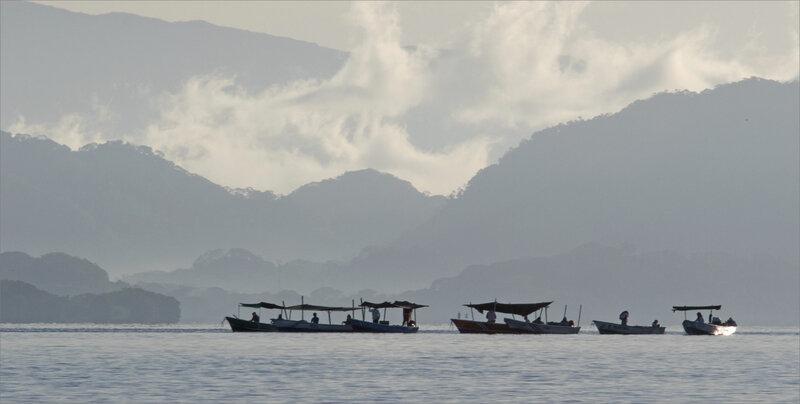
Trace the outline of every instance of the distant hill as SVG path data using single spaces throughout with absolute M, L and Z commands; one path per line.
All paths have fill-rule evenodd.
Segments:
M 60 297 L 41 290 L 32 285 L 19 281 L 1 280 L 0 285 L 0 322 L 9 323 L 36 323 L 40 322 L 77 323 L 141 323 L 145 324 L 176 323 L 181 316 L 178 301 L 174 298 L 136 288 L 127 288 L 114 292 L 99 294 L 86 294 L 70 297 Z
M 318 79 L 330 77 L 341 68 L 347 57 L 346 53 L 305 42 L 242 30 L 220 27 L 198 21 L 172 23 L 156 19 L 121 13 L 89 15 L 22 1 L 3 1 L 0 5 L 0 44 L 3 54 L 0 63 L 0 127 L 7 128 L 22 115 L 29 122 L 53 124 L 64 115 L 75 114 L 91 118 L 86 121 L 87 130 L 109 133 L 130 134 L 150 123 L 156 107 L 150 100 L 166 91 L 176 91 L 193 75 L 221 75 L 235 77 L 236 82 L 252 91 L 260 91 L 270 86 L 300 79 Z
M 281 199 L 271 193 L 248 190 L 229 190 L 182 169 L 146 147 L 117 142 L 88 145 L 75 152 L 50 140 L 0 132 L 0 222 L 0 249 L 4 251 L 20 250 L 35 253 L 59 251 L 90 258 L 115 274 L 181 268 L 191 258 L 219 248 L 242 247 L 274 261 L 340 259 L 351 257 L 366 245 L 387 242 L 412 229 L 431 217 L 445 202 L 445 198 L 422 195 L 406 181 L 370 169 L 344 174 L 338 178 L 306 186 Z
M 471 266 L 455 276 L 436 280 L 428 288 L 402 293 L 396 296 L 431 305 L 418 314 L 427 321 L 444 322 L 460 313 L 462 317 L 470 312 L 462 304 L 497 300 L 501 302 L 529 302 L 554 301 L 549 311 L 549 320 L 562 318 L 564 305 L 568 305 L 568 317 L 577 321 L 579 305 L 583 305 L 580 325 L 589 328 L 591 320 L 616 321 L 622 310 L 630 310 L 632 324 L 648 325 L 656 318 L 663 324 L 678 325 L 683 319 L 683 314 L 670 312 L 673 305 L 722 305 L 721 316 L 732 316 L 741 324 L 798 326 L 800 319 L 800 297 L 797 292 L 800 276 L 797 267 L 763 254 L 748 257 L 719 253 L 681 254 L 667 251 L 642 253 L 590 243 L 563 254 L 518 259 L 487 265 Z M 485 318 L 475 311 L 476 318 Z
M 800 155 L 799 82 L 783 83 L 753 78 L 698 93 L 689 92 L 663 93 L 632 104 L 618 113 L 560 125 L 538 132 L 503 157 L 498 163 L 480 171 L 457 198 L 450 202 L 425 224 L 385 247 L 366 249 L 353 263 L 351 270 L 372 278 L 375 285 L 398 274 L 417 281 L 419 288 L 439 275 L 454 274 L 470 264 L 488 264 L 519 258 L 563 253 L 585 243 L 595 242 L 615 246 L 628 245 L 641 252 L 671 250 L 679 253 L 710 252 L 733 253 L 741 255 L 767 253 L 796 267 L 800 261 L 800 220 L 799 215 Z
M 19 281 L 35 285 L 42 290 L 59 296 L 76 295 L 87 293 L 99 293 L 115 291 L 129 286 L 121 282 L 111 282 L 107 272 L 92 262 L 62 253 L 49 253 L 37 258 L 33 257 L 21 252 L 2 252 L 0 256 L 0 279 Z

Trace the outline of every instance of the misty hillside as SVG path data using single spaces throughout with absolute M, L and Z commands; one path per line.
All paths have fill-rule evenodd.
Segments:
M 156 107 L 150 100 L 166 91 L 176 91 L 188 78 L 198 75 L 223 75 L 236 77 L 236 83 L 255 91 L 293 80 L 328 78 L 345 63 L 348 54 L 305 42 L 235 29 L 220 27 L 198 21 L 169 23 L 161 20 L 120 13 L 93 16 L 22 1 L 3 1 L 0 5 L 0 46 L 4 52 L 0 64 L 0 127 L 7 128 L 22 115 L 29 122 L 56 122 L 64 114 L 78 114 L 94 118 L 89 123 L 91 128 L 109 133 L 128 134 L 149 124 Z
M 471 264 L 487 264 L 518 258 L 562 253 L 590 241 L 613 246 L 627 245 L 641 252 L 669 250 L 681 253 L 704 252 L 734 253 L 745 256 L 765 252 L 784 262 L 798 266 L 800 173 L 798 162 L 800 132 L 798 114 L 798 83 L 781 83 L 759 79 L 750 79 L 698 93 L 686 92 L 658 94 L 649 99 L 636 102 L 616 114 L 600 116 L 586 121 L 574 121 L 538 132 L 491 166 L 477 173 L 459 197 L 449 203 L 427 223 L 389 246 L 364 251 L 353 264 L 353 270 L 377 279 L 399 273 L 421 285 L 441 274 L 451 274 Z
M 0 136 L 0 222 L 0 249 L 7 252 L 17 250 L 35 254 L 59 251 L 86 257 L 115 273 L 181 269 L 192 259 L 210 250 L 235 247 L 245 248 L 274 261 L 301 258 L 319 260 L 352 256 L 367 244 L 387 242 L 427 220 L 444 202 L 443 198 L 425 196 L 414 189 L 408 182 L 370 170 L 345 174 L 335 179 L 301 189 L 281 199 L 268 192 L 242 191 L 232 192 L 205 179 L 187 172 L 146 147 L 117 142 L 88 145 L 75 152 L 48 139 L 17 136 L 2 132 Z M 364 187 L 352 186 L 353 182 L 364 183 Z
M 88 260 L 61 253 L 49 253 L 37 258 L 21 252 L 0 252 L 0 279 L 25 282 L 45 291 L 60 296 L 75 295 L 87 293 L 99 293 L 115 291 L 129 286 L 121 282 L 111 282 L 106 271 Z

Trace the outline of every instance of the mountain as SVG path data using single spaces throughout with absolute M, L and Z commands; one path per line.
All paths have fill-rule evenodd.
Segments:
M 108 292 L 117 291 L 129 285 L 121 282 L 111 282 L 106 271 L 90 261 L 61 253 L 49 253 L 37 258 L 21 252 L 2 252 L 0 256 L 0 278 L 7 280 L 19 281 L 34 285 L 44 291 L 61 296 Z
M 346 53 L 305 42 L 235 29 L 220 27 L 198 21 L 174 23 L 122 13 L 87 15 L 23 1 L 0 2 L 0 46 L 3 54 L 0 63 L 0 127 L 7 128 L 22 115 L 29 122 L 55 124 L 62 116 L 74 114 L 89 117 L 86 130 L 120 134 L 129 134 L 150 124 L 158 106 L 150 100 L 166 92 L 176 92 L 191 76 L 206 75 L 235 76 L 235 83 L 256 92 L 271 86 L 301 79 L 320 79 L 330 77 L 341 68 L 347 57 Z
M 741 324 L 798 326 L 800 319 L 800 297 L 797 292 L 800 274 L 796 267 L 764 254 L 743 257 L 734 254 L 714 253 L 683 254 L 669 251 L 642 252 L 590 243 L 561 254 L 511 260 L 492 264 L 471 266 L 452 277 L 438 279 L 426 288 L 396 295 L 400 298 L 431 305 L 417 314 L 426 321 L 440 323 L 457 316 L 468 316 L 470 311 L 461 304 L 492 301 L 509 302 L 529 302 L 554 301 L 549 311 L 549 319 L 560 319 L 567 304 L 567 317 L 576 321 L 582 304 L 581 325 L 587 328 L 592 320 L 615 321 L 622 310 L 630 310 L 632 324 L 648 325 L 655 319 L 666 325 L 679 325 L 684 315 L 671 312 L 671 306 L 722 304 L 721 318 L 733 317 Z M 475 318 L 484 317 L 476 312 Z
M 100 294 L 83 294 L 71 297 L 60 297 L 41 290 L 30 284 L 20 281 L 1 280 L 0 285 L 0 322 L 9 323 L 36 323 L 40 322 L 71 323 L 138 323 L 145 324 L 176 323 L 181 316 L 178 301 L 174 298 L 136 288 L 126 288 L 118 291 Z
M 800 133 L 798 82 L 783 83 L 753 78 L 697 93 L 689 92 L 664 93 L 636 102 L 617 113 L 586 120 L 573 121 L 537 132 L 494 164 L 480 171 L 460 194 L 423 225 L 387 246 L 365 250 L 352 264 L 353 269 L 379 280 L 402 274 L 407 279 L 416 279 L 418 287 L 442 275 L 453 274 L 472 264 L 489 264 L 520 258 L 563 253 L 588 242 L 631 247 L 642 252 L 670 250 L 681 254 L 715 252 L 743 255 L 766 253 L 785 263 L 798 266 L 800 171 L 798 161 Z
M 75 152 L 48 139 L 0 132 L 0 243 L 1 251 L 24 251 L 40 254 L 58 250 L 89 258 L 116 274 L 182 268 L 188 259 L 219 248 L 242 247 L 274 261 L 344 259 L 353 256 L 366 245 L 388 242 L 424 222 L 445 203 L 445 198 L 422 195 L 406 181 L 370 170 L 348 173 L 334 179 L 303 187 L 281 199 L 272 193 L 249 190 L 229 190 L 182 169 L 149 148 L 116 141 L 88 145 Z

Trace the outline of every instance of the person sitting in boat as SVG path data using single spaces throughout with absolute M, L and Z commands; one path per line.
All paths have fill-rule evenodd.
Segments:
M 313 324 L 317 324 L 319 323 L 319 319 L 316 312 L 314 312 L 312 317 L 311 322 Z
M 621 324 L 623 325 L 627 325 L 628 317 L 629 317 L 629 313 L 627 310 L 622 312 L 621 313 L 619 316 L 620 321 L 621 319 Z
M 559 325 L 566 326 L 570 325 L 569 321 L 567 320 L 566 316 L 564 316 L 559 324 Z
M 277 316 L 277 320 L 282 320 L 283 318 L 282 319 L 282 314 L 279 313 L 278 318 Z
M 260 322 L 260 318 L 255 311 L 254 313 L 253 311 L 252 315 L 251 322 L 255 323 L 259 323 Z
M 718 325 L 722 325 L 722 323 L 719 317 L 714 316 L 711 320 L 711 324 Z
M 733 317 L 729 317 L 723 325 L 728 326 L 737 326 L 737 323 L 731 318 Z
M 486 316 L 488 324 L 489 323 L 495 323 L 496 319 L 496 314 L 494 310 L 489 310 Z
M 652 327 L 656 328 L 661 326 L 660 325 L 657 319 L 652 322 Z
M 705 323 L 704 319 L 701 313 L 699 312 L 697 312 L 697 317 L 695 321 L 696 323 L 700 323 L 701 324 Z
M 369 311 L 371 312 L 372 316 L 372 322 L 377 324 L 378 322 L 379 324 L 380 316 L 380 310 L 377 308 L 370 308 Z
M 349 325 L 351 322 L 352 318 L 350 314 L 348 314 L 346 320 L 342 323 L 345 325 Z

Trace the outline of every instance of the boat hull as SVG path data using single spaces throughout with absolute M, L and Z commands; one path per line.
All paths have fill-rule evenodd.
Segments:
M 737 327 L 704 323 L 698 323 L 694 321 L 685 320 L 682 324 L 687 335 L 721 335 L 726 336 L 731 335 L 736 332 Z
M 633 335 L 662 334 L 665 332 L 665 327 L 640 326 L 630 325 L 622 325 L 622 324 L 606 322 L 595 320 L 593 321 L 600 334 L 610 334 Z
M 542 324 L 510 319 L 506 318 L 504 320 L 508 327 L 523 333 L 536 334 L 578 334 L 580 330 L 580 327 L 567 326 L 548 324 Z
M 451 320 L 460 333 L 473 334 L 519 334 L 524 331 L 510 328 L 507 324 L 501 323 L 493 323 L 470 320 L 462 319 L 451 319 Z
M 355 332 L 389 333 L 415 333 L 420 329 L 417 327 L 412 327 L 394 324 L 396 325 L 375 323 L 354 319 L 350 319 L 350 324 Z
M 265 323 L 255 323 L 251 321 L 237 318 L 233 317 L 225 317 L 229 324 L 233 332 L 274 332 L 278 331 L 277 327 L 271 324 Z
M 314 333 L 327 332 L 353 332 L 353 326 L 342 324 L 314 324 L 304 320 L 297 320 L 275 319 L 271 321 L 275 327 L 281 332 L 310 332 Z

